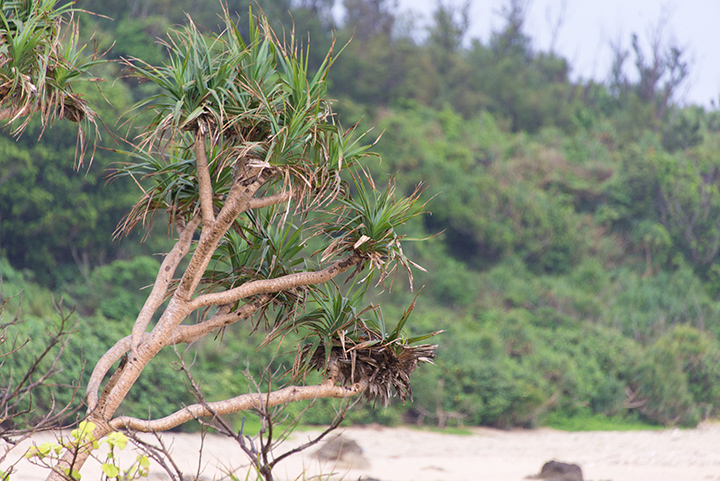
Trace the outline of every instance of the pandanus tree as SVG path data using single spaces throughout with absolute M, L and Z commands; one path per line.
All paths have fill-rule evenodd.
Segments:
M 165 42 L 169 59 L 158 67 L 134 59 L 127 64 L 133 75 L 158 87 L 157 94 L 139 103 L 136 111 L 152 119 L 126 153 L 129 160 L 117 173 L 134 177 L 143 190 L 140 200 L 119 225 L 116 236 L 147 226 L 162 213 L 167 214 L 175 244 L 164 257 L 154 285 L 128 336 L 117 341 L 96 363 L 87 385 L 87 425 L 93 429 L 90 439 L 99 440 L 119 429 L 158 433 L 194 419 L 305 400 L 359 396 L 387 403 L 395 393 L 404 400 L 410 392 L 409 376 L 416 366 L 433 358 L 435 346 L 418 343 L 433 334 L 410 338 L 402 332 L 411 310 L 389 328 L 377 306 L 362 304 L 367 288 L 382 288 L 398 268 L 407 271 L 412 288 L 411 261 L 404 255 L 398 228 L 423 210 L 419 189 L 408 196 L 399 195 L 390 181 L 385 189 L 378 189 L 360 163 L 370 154 L 353 128 L 344 131 L 334 117 L 326 93 L 326 78 L 334 58 L 330 52 L 316 72 L 308 72 L 307 54 L 292 37 L 280 41 L 264 18 L 249 18 L 249 32 L 245 39 L 227 13 L 221 34 L 202 34 L 192 23 L 169 34 Z M 158 419 L 139 419 L 115 414 L 143 371 L 162 349 L 197 341 L 239 322 L 251 323 L 265 339 L 263 346 L 294 333 L 296 358 L 281 387 L 270 392 L 243 394 L 233 398 L 178 407 L 174 413 Z M 0 71 L 6 90 L 3 98 L 14 117 L 40 111 L 46 116 L 83 103 L 67 92 L 63 98 L 33 91 L 57 92 L 50 79 L 56 70 L 47 68 L 29 79 L 6 68 Z M 66 453 L 49 477 L 53 479 L 74 478 L 93 450 L 93 442 Z M 7 67 L 18 50 L 4 9 L 3 60 Z M 43 36 L 53 32 L 52 13 L 48 13 Z M 306 374 L 319 371 L 322 381 L 311 385 Z M 77 75 L 87 66 L 72 67 L 57 61 Z M 38 45 L 39 58 L 47 58 L 48 52 Z

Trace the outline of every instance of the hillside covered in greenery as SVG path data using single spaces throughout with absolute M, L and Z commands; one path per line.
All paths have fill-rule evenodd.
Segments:
M 407 236 L 418 240 L 408 254 L 428 272 L 415 271 L 415 288 L 423 287 L 412 315 L 419 333 L 443 329 L 435 366 L 422 366 L 413 381 L 414 401 L 383 408 L 357 407 L 347 417 L 355 422 L 420 422 L 443 425 L 535 426 L 565 418 L 605 416 L 689 427 L 720 411 L 720 111 L 677 104 L 676 94 L 690 73 L 685 51 L 668 42 L 648 53 L 634 36 L 627 50 L 618 49 L 606 82 L 571 82 L 569 60 L 535 49 L 523 30 L 522 1 L 507 1 L 500 27 L 486 43 L 467 37 L 468 11 L 439 2 L 429 28 L 422 31 L 387 0 L 344 0 L 342 22 L 333 19 L 334 0 L 266 0 L 258 3 L 280 31 L 306 39 L 309 63 L 319 64 L 331 47 L 338 54 L 328 79 L 339 121 L 346 126 L 358 123 L 382 161 L 373 162 L 372 174 L 379 185 L 393 177 L 408 195 L 422 182 L 428 213 L 408 227 Z M 116 162 L 124 162 L 122 138 L 137 134 L 121 114 L 154 91 L 124 70 L 120 58 L 163 59 L 166 51 L 158 41 L 172 25 L 192 20 L 207 29 L 217 28 L 220 5 L 217 1 L 87 0 L 80 7 L 99 15 L 82 15 L 80 31 L 113 61 L 97 66 L 95 74 L 107 80 L 82 92 L 106 125 L 91 166 L 75 171 L 76 126 L 60 121 L 47 130 L 34 123 L 17 139 L 8 128 L 0 139 L 0 270 L 7 317 L 19 316 L 10 333 L 32 342 L 0 365 L 0 379 L 31 364 L 58 303 L 73 309 L 77 332 L 71 338 L 56 382 L 71 383 L 85 361 L 92 363 L 131 327 L 159 267 L 158 253 L 167 248 L 164 219 L 153 219 L 158 235 L 113 240 L 114 229 L 137 199 L 138 185 L 128 177 L 106 182 Z M 216 340 L 202 345 L 193 369 L 213 399 L 250 389 L 243 373 L 250 357 L 276 368 L 282 364 L 285 345 L 276 359 L 241 342 L 245 337 L 229 329 Z M 173 364 L 175 353 L 168 353 L 143 376 L 130 406 L 135 416 L 146 417 L 149 403 L 161 414 L 166 399 L 193 401 Z M 382 293 L 385 318 L 396 323 L 414 297 L 399 288 Z M 329 423 L 335 411 L 330 402 L 304 415 L 307 423 Z M 248 2 L 233 0 L 227 6 L 245 20 Z M 48 391 L 34 400 L 36 409 L 48 408 L 54 399 Z M 55 391 L 57 402 L 70 401 L 71 391 Z

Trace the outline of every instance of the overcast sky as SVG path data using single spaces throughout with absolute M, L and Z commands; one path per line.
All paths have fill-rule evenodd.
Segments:
M 720 100 L 720 0 L 529 0 L 525 31 L 532 39 L 535 50 L 547 50 L 551 47 L 553 26 L 564 11 L 564 16 L 555 41 L 555 51 L 570 61 L 572 78 L 591 78 L 606 81 L 612 57 L 610 43 L 620 41 L 625 48 L 630 49 L 631 33 L 637 33 L 641 39 L 647 40 L 654 26 L 658 25 L 662 18 L 666 18 L 666 37 L 687 48 L 688 57 L 691 61 L 691 76 L 678 100 L 708 106 L 711 99 Z M 497 13 L 507 0 L 471 0 L 470 36 L 486 42 L 491 31 L 500 27 L 503 22 Z M 399 0 L 401 10 L 414 10 L 428 20 L 437 0 Z M 449 5 L 461 6 L 464 0 L 444 0 Z

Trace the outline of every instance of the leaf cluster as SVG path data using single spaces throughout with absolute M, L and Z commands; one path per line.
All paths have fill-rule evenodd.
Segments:
M 71 431 L 69 440 L 61 438 L 55 443 L 49 442 L 31 446 L 26 453 L 24 457 L 39 465 L 49 466 L 51 462 L 57 462 L 60 458 L 60 454 L 65 450 L 77 452 L 89 445 L 94 449 L 105 443 L 108 447 L 108 455 L 100 467 L 104 475 L 102 477 L 103 481 L 116 480 L 122 479 L 127 480 L 143 478 L 148 478 L 150 462 L 146 454 L 138 455 L 134 463 L 127 469 L 121 469 L 116 456 L 116 450 L 120 451 L 125 449 L 129 443 L 126 435 L 120 432 L 113 432 L 100 441 L 96 440 L 92 433 L 96 426 L 93 422 L 81 421 L 77 428 Z M 63 472 L 68 479 L 81 480 L 81 473 L 75 469 L 71 470 L 66 468 Z
M 73 7 L 73 2 L 57 5 L 57 0 L 10 0 L 3 3 L 0 9 L 0 106 L 8 112 L 2 117 L 12 122 L 23 116 L 28 116 L 15 131 L 20 132 L 26 127 L 31 113 L 39 110 L 44 125 L 58 117 L 77 122 L 85 120 L 94 123 L 95 113 L 73 89 L 78 82 L 86 80 L 89 69 L 101 61 L 95 53 L 88 55 L 84 52 L 86 47 L 80 43 L 77 25 L 73 23 L 72 17 L 78 10 Z
M 161 92 L 136 104 L 136 111 L 151 111 L 153 119 L 138 140 L 140 149 L 132 153 L 138 161 L 125 167 L 122 173 L 138 179 L 153 178 L 152 186 L 129 216 L 121 231 L 127 232 L 150 212 L 163 208 L 175 215 L 189 215 L 196 204 L 198 192 L 193 160 L 197 134 L 209 136 L 207 152 L 212 182 L 213 200 L 218 208 L 245 160 L 252 158 L 256 165 L 268 166 L 283 174 L 277 178 L 285 188 L 291 187 L 295 199 L 309 198 L 308 205 L 321 205 L 339 193 L 339 171 L 353 165 L 366 154 L 367 146 L 360 144 L 353 127 L 345 132 L 335 121 L 326 95 L 326 77 L 333 60 L 332 50 L 313 74 L 309 72 L 308 55 L 291 36 L 287 44 L 279 40 L 264 19 L 250 19 L 249 37 L 245 40 L 226 12 L 224 30 L 218 35 L 204 35 L 191 21 L 183 29 L 171 31 L 166 42 L 170 57 L 162 66 L 152 66 L 135 59 L 131 65 L 134 76 L 159 86 Z

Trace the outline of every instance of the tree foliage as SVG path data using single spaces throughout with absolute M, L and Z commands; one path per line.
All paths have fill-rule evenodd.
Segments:
M 3 2 L 0 12 L 0 21 L 3 29 L 0 44 L 0 120 L 13 121 L 23 117 L 27 119 L 18 126 L 18 132 L 26 126 L 29 113 L 39 112 L 43 126 L 57 118 L 63 118 L 76 122 L 86 121 L 94 123 L 94 113 L 80 96 L 73 91 L 73 87 L 84 78 L 91 66 L 98 63 L 96 56 L 86 54 L 78 36 L 77 30 L 70 20 L 74 11 L 72 4 L 56 5 L 58 0 L 46 0 L 38 1 L 19 0 Z M 80 142 L 84 141 L 82 128 L 79 132 Z

